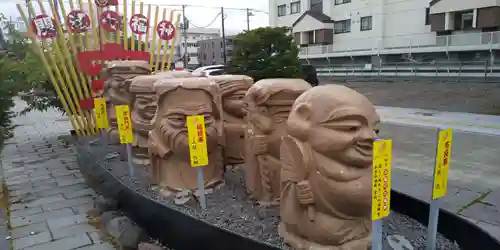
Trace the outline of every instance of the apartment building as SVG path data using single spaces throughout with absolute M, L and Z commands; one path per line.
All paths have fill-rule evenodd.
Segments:
M 199 44 L 198 57 L 200 61 L 200 65 L 203 66 L 211 65 L 224 64 L 224 48 L 223 37 L 218 38 L 210 39 L 200 41 Z M 226 47 L 225 51 L 227 59 L 227 62 L 229 62 L 232 54 L 233 49 L 232 38 L 235 36 L 226 36 Z
M 356 0 L 270 0 L 269 22 L 271 26 L 287 26 L 292 28 L 294 39 L 301 47 L 300 57 L 309 60 L 320 59 L 364 57 L 374 57 L 379 59 L 385 55 L 405 55 L 417 56 L 421 54 L 445 53 L 448 57 L 472 51 L 489 52 L 493 58 L 500 47 L 500 1 L 496 0 Z
M 200 63 L 200 59 L 198 51 L 200 47 L 199 43 L 205 40 L 216 39 L 220 37 L 220 29 L 214 28 L 199 28 L 189 27 L 186 32 L 187 39 L 188 40 L 184 41 L 183 29 L 180 29 L 180 33 L 178 39 L 180 41 L 177 47 L 180 57 L 184 56 L 184 47 L 187 46 L 188 67 L 197 67 Z

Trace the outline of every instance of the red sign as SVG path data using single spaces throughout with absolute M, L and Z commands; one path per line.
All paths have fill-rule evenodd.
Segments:
M 118 5 L 118 0 L 95 0 L 95 4 L 99 7 L 106 7 L 112 5 Z
M 118 13 L 114 11 L 109 11 L 109 10 L 103 12 L 100 17 L 100 23 L 103 28 L 107 31 L 110 32 L 114 32 L 118 30 L 119 29 L 120 21 L 120 17 Z
M 129 22 L 129 25 L 132 32 L 139 35 L 143 35 L 143 34 L 147 33 L 147 32 L 149 28 L 149 21 L 146 16 L 145 16 L 141 14 L 136 14 L 132 16 Z
M 79 101 L 80 108 L 83 110 L 92 110 L 94 107 L 94 101 L 92 97 L 90 97 L 90 98 L 82 100 Z
M 72 10 L 67 16 L 66 20 L 69 28 L 72 32 L 77 33 L 82 33 L 87 31 L 90 29 L 91 23 L 89 16 L 84 12 L 80 10 Z
M 176 30 L 174 26 L 170 21 L 166 20 L 163 20 L 159 22 L 157 28 L 157 32 L 160 39 L 169 41 L 170 40 L 175 36 Z
M 102 65 L 95 62 L 101 60 L 115 60 L 119 59 L 130 60 L 140 60 L 149 61 L 150 57 L 150 53 L 145 51 L 129 51 L 125 50 L 122 44 L 109 43 L 111 44 L 104 44 L 103 49 L 95 51 L 89 51 L 79 52 L 77 56 L 81 71 L 84 72 L 90 76 L 99 76 L 102 70 Z M 100 79 L 92 80 L 91 86 L 94 93 L 101 91 L 104 87 L 104 81 Z
M 32 29 L 35 34 L 42 39 L 51 38 L 55 37 L 57 34 L 57 32 L 54 19 L 44 14 L 43 14 L 35 16 L 35 17 L 31 22 Z

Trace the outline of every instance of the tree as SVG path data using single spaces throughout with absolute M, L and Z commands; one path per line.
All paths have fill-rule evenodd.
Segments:
M 302 78 L 303 74 L 298 56 L 299 50 L 294 42 L 289 28 L 285 27 L 265 27 L 247 31 L 237 35 L 233 40 L 233 52 L 229 67 L 228 73 L 237 74 L 244 74 L 252 77 L 256 81 L 268 78 Z

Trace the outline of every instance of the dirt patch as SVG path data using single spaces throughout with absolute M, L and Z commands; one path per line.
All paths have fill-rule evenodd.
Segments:
M 447 83 L 417 81 L 413 82 L 336 82 L 332 80 L 321 80 L 323 84 L 333 83 L 345 85 L 367 96 L 375 105 L 408 108 L 415 108 L 430 109 L 442 111 L 478 113 L 494 115 L 500 115 L 500 83 L 445 82 Z

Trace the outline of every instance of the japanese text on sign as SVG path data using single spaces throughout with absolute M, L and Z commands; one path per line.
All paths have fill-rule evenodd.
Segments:
M 206 141 L 206 134 L 204 116 L 188 116 L 187 119 L 188 137 L 190 145 L 190 158 L 192 167 L 199 167 L 208 165 L 208 153 Z
M 391 182 L 392 147 L 392 140 L 380 140 L 374 142 L 373 147 L 372 186 L 372 220 L 378 220 L 389 215 L 390 211 Z
M 438 138 L 438 143 L 437 147 L 435 165 L 433 186 L 432 199 L 437 199 L 442 197 L 446 195 L 447 190 L 448 174 L 449 169 L 451 152 L 452 140 L 452 129 L 450 128 L 448 129 L 439 131 Z
M 108 128 L 109 125 L 108 124 L 107 114 L 106 103 L 104 98 L 96 98 L 94 99 L 94 103 L 96 118 L 96 124 L 98 129 L 103 129 Z
M 132 126 L 131 122 L 129 109 L 128 105 L 119 105 L 117 106 L 116 107 L 116 118 L 117 118 L 120 141 L 121 144 L 126 144 L 133 143 L 133 137 Z

